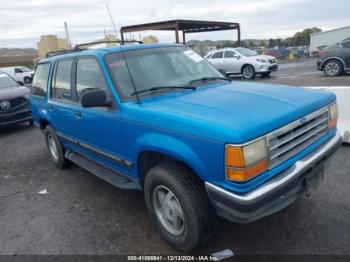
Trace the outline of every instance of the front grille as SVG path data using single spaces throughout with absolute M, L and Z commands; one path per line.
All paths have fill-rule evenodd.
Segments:
M 5 100 L 9 102 L 10 104 L 10 109 L 6 110 L 2 110 L 0 107 L 0 113 L 5 113 L 10 112 L 14 110 L 18 110 L 22 108 L 26 107 L 30 104 L 29 103 L 28 99 L 22 96 L 23 97 L 20 97 L 9 99 L 0 100 L 0 102 Z
M 319 110 L 315 112 L 285 126 L 267 135 L 267 139 L 269 147 L 270 165 L 270 169 L 278 165 L 284 161 L 297 154 L 323 136 L 327 132 L 328 124 L 328 107 Z

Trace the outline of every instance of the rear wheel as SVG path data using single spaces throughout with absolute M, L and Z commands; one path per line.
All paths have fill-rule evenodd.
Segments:
M 245 65 L 242 69 L 242 74 L 245 79 L 251 79 L 255 78 L 256 72 L 255 73 L 255 68 L 251 65 Z
M 25 76 L 23 80 L 25 84 L 29 84 L 31 82 L 31 78 L 27 76 Z
M 45 129 L 45 138 L 49 153 L 50 156 L 53 161 L 58 168 L 63 168 L 67 166 L 68 162 L 68 161 L 64 156 L 65 151 L 63 146 L 61 142 L 59 140 L 55 132 L 50 125 L 47 125 Z
M 201 183 L 189 168 L 182 164 L 175 162 L 168 162 L 159 165 L 151 169 L 146 177 L 145 184 L 145 199 L 148 211 L 152 221 L 156 226 L 163 238 L 173 246 L 182 251 L 188 252 L 203 244 L 209 239 L 211 226 L 211 209 L 208 198 Z
M 325 63 L 323 67 L 323 72 L 324 70 L 325 75 L 330 76 L 338 76 L 342 74 L 343 70 L 343 66 L 341 62 L 337 60 L 333 59 L 331 59 Z

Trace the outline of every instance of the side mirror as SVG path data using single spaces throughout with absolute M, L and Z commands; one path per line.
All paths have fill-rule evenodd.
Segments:
M 87 108 L 90 107 L 108 107 L 112 104 L 111 103 L 107 98 L 106 93 L 104 90 L 100 89 L 97 89 L 93 90 L 84 91 L 81 97 L 81 102 L 82 106 Z
M 241 57 L 242 56 L 238 55 L 233 56 L 238 60 L 241 58 Z

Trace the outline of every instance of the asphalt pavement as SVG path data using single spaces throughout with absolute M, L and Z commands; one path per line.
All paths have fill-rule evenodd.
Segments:
M 148 218 L 142 192 L 128 191 L 117 189 L 75 165 L 63 170 L 57 169 L 49 158 L 42 133 L 36 128 L 23 125 L 0 130 L 0 147 L 1 151 L 0 172 L 0 255 L 18 255 L 22 254 L 31 255 L 90 255 L 181 254 L 163 241 L 151 224 Z M 303 197 L 293 204 L 280 212 L 253 223 L 244 225 L 231 223 L 219 218 L 215 221 L 216 231 L 213 241 L 195 253 L 208 254 L 228 249 L 239 255 L 350 255 L 350 146 L 342 146 L 330 161 L 326 173 L 324 182 L 316 193 L 310 197 Z M 288 63 L 270 78 L 255 81 L 276 82 L 285 84 L 304 85 L 317 84 L 321 81 L 323 85 L 333 84 L 339 80 L 323 77 L 321 72 L 305 73 L 292 63 Z M 310 59 L 302 62 L 307 67 L 313 64 Z M 285 72 L 298 72 L 303 76 L 289 75 Z M 342 82 L 350 77 L 338 77 Z M 38 194 L 46 188 L 48 194 Z M 321 80 L 316 80 L 319 75 Z

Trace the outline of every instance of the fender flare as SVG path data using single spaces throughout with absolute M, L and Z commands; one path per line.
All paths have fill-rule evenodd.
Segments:
M 142 153 L 146 151 L 151 151 L 163 154 L 178 160 L 184 163 L 190 167 L 200 178 L 204 180 L 202 174 L 206 173 L 205 172 L 205 165 L 201 159 L 193 149 L 189 145 L 178 139 L 167 135 L 155 133 L 148 133 L 139 137 L 135 143 L 130 153 L 135 156 L 134 162 L 137 167 L 139 164 L 139 158 Z

